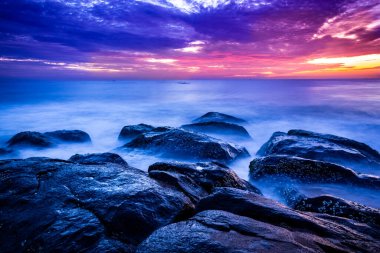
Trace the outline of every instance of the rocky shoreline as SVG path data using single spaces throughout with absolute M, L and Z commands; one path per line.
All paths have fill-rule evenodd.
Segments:
M 8 159 L 0 160 L 0 238 L 1 252 L 268 252 L 376 252 L 380 250 L 380 210 L 366 205 L 331 195 L 307 196 L 300 191 L 299 185 L 321 183 L 346 187 L 348 192 L 356 187 L 380 191 L 380 177 L 363 174 L 361 170 L 374 171 L 380 169 L 380 153 L 365 144 L 341 137 L 293 129 L 287 133 L 277 132 L 260 149 L 249 166 L 249 182 L 238 177 L 232 168 L 234 160 L 251 156 L 245 148 L 220 138 L 250 139 L 251 135 L 243 128 L 247 121 L 226 114 L 210 112 L 181 127 L 156 127 L 145 124 L 126 126 L 122 129 L 118 138 L 126 143 L 111 153 L 88 154 L 77 154 L 66 160 L 48 158 Z M 0 155 L 16 154 L 20 149 L 31 148 L 43 149 L 61 144 L 91 142 L 90 136 L 81 130 L 61 130 L 47 133 L 25 132 L 17 134 L 8 141 L 6 146 L 0 149 Z M 182 161 L 178 162 L 160 162 L 150 165 L 147 172 L 133 167 L 115 152 L 128 152 L 138 150 Z M 269 182 L 283 199 L 282 203 L 264 196 L 259 186 L 261 181 Z

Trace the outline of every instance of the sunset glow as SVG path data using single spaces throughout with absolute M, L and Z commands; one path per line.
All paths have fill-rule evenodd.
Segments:
M 173 79 L 196 78 L 334 78 L 347 77 L 351 78 L 380 77 L 380 2 L 375 0 L 371 1 L 326 1 L 322 3 L 316 0 L 298 1 L 273 0 L 261 1 L 238 0 L 234 1 L 216 0 L 199 0 L 195 1 L 179 0 L 159 0 L 113 1 L 97 0 L 78 1 L 48 0 L 5 0 L 0 3 L 1 36 L 0 41 L 0 76 L 5 77 L 38 78 L 141 78 L 145 79 L 164 78 Z

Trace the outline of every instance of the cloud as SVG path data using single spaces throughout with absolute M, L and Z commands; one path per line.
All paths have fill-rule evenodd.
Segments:
M 380 4 L 375 1 L 343 0 L 322 1 L 318 0 L 133 0 L 2 0 L 0 4 L 0 57 L 19 61 L 0 61 L 0 75 L 25 75 L 17 64 L 27 65 L 38 70 L 34 75 L 70 75 L 75 76 L 79 72 L 89 72 L 107 76 L 117 75 L 121 78 L 144 77 L 163 77 L 173 78 L 185 76 L 194 77 L 272 76 L 280 77 L 297 75 L 301 72 L 317 70 L 321 65 L 309 64 L 310 59 L 332 59 L 376 54 L 380 45 Z M 65 63 L 61 66 L 44 64 L 44 62 Z

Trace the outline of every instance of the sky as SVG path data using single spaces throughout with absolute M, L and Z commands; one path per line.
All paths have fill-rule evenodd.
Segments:
M 67 79 L 170 79 L 235 78 L 380 78 L 380 0 L 81 0 L 0 0 L 0 78 Z

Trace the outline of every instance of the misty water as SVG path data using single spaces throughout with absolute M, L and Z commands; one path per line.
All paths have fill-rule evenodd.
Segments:
M 229 165 L 242 178 L 248 179 L 248 165 L 261 145 L 266 142 L 275 131 L 287 131 L 291 129 L 301 129 L 338 135 L 366 143 L 375 149 L 380 151 L 380 80 L 233 80 L 127 81 L 12 81 L 1 80 L 0 91 L 0 144 L 4 147 L 7 140 L 16 133 L 23 131 L 37 131 L 41 132 L 65 129 L 79 129 L 88 132 L 92 139 L 92 145 L 62 145 L 56 148 L 41 150 L 24 150 L 16 157 L 6 158 L 24 158 L 34 156 L 42 156 L 67 159 L 74 154 L 112 151 L 123 144 L 117 138 L 122 126 L 143 123 L 159 126 L 179 126 L 187 123 L 209 111 L 215 111 L 229 114 L 246 119 L 249 123 L 246 127 L 253 138 L 251 141 L 231 141 L 246 147 L 251 154 L 250 158 L 238 161 Z M 332 194 L 365 203 L 371 206 L 380 207 L 380 192 L 319 185 L 307 185 L 302 188 L 307 195 Z M 144 170 L 151 164 L 165 159 L 138 152 L 118 153 L 132 166 Z M 264 187 L 264 193 L 271 195 L 270 187 Z M 374 171 L 373 175 L 380 176 L 380 171 Z

